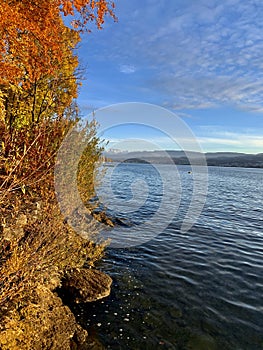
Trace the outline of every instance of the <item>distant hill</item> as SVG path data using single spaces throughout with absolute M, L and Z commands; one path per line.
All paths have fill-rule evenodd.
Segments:
M 173 151 L 169 150 L 165 151 L 148 151 L 124 152 L 113 150 L 115 151 L 109 151 L 104 153 L 104 156 L 109 160 L 115 162 L 129 162 L 136 163 L 149 162 L 159 164 L 164 164 L 171 163 L 171 161 L 176 164 L 189 165 L 189 161 L 188 157 L 191 157 L 193 159 L 193 163 L 197 165 L 201 163 L 202 154 L 198 152 L 188 151 Z M 263 153 L 255 154 L 251 154 L 232 152 L 210 152 L 204 154 L 208 165 L 211 166 L 236 167 L 250 167 L 263 168 Z
M 205 153 L 207 159 L 212 158 L 230 158 L 244 156 L 249 155 L 244 153 L 230 152 L 207 152 L 209 153 Z

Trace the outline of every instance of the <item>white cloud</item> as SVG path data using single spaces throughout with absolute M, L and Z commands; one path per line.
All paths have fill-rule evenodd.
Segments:
M 224 104 L 233 104 L 237 106 L 258 107 L 262 106 L 263 78 L 262 64 L 263 38 L 263 28 L 260 13 L 255 11 L 253 4 L 240 1 L 233 7 L 233 2 L 225 1 L 224 5 L 217 5 L 215 1 L 210 1 L 211 6 L 200 5 L 199 3 L 184 9 L 184 14 L 173 18 L 152 37 L 153 41 L 149 48 L 150 55 L 157 60 L 158 64 L 163 68 L 158 75 L 153 78 L 152 83 L 158 89 L 170 95 L 172 104 L 198 108 L 208 103 L 213 105 Z M 156 53 L 162 50 L 163 54 L 157 57 Z M 263 8 L 262 4 L 258 2 L 262 12 Z
M 242 0 L 179 0 L 174 1 L 160 0 L 131 1 L 125 0 L 116 0 L 116 6 L 119 23 L 109 25 L 110 30 L 92 34 L 89 38 L 89 45 L 95 48 L 90 54 L 94 61 L 107 61 L 119 66 L 120 73 L 131 74 L 139 71 L 137 85 L 125 86 L 132 97 L 143 90 L 142 97 L 148 97 L 150 101 L 153 96 L 160 96 L 160 100 L 155 102 L 161 104 L 165 99 L 167 107 L 177 109 L 209 108 L 220 105 L 230 105 L 252 111 L 262 112 L 263 106 L 263 61 L 262 57 L 263 47 L 263 0 L 246 1 Z
M 204 152 L 211 151 L 216 151 L 220 150 L 225 151 L 232 151 L 250 153 L 263 153 L 263 138 L 252 134 L 248 135 L 240 133 L 215 133 L 210 136 L 201 136 L 196 138 Z M 176 137 L 174 141 L 167 137 L 151 137 L 143 139 L 124 139 L 111 138 L 109 143 L 106 149 L 118 149 L 123 151 L 130 150 L 155 150 L 182 149 L 176 142 Z M 184 143 L 192 144 L 192 140 L 184 139 Z M 189 150 L 195 150 L 190 147 Z
M 121 65 L 120 68 L 120 72 L 126 74 L 131 74 L 136 72 L 136 70 L 135 66 L 131 65 Z
M 202 128 L 205 132 L 205 134 L 209 134 L 209 136 L 201 136 L 197 138 L 205 151 L 210 149 L 214 150 L 219 149 L 237 151 L 242 151 L 254 153 L 263 153 L 263 139 L 261 135 L 259 130 L 247 130 L 243 130 L 240 132 L 229 132 L 218 129 L 214 126 L 203 126 Z
M 220 138 L 202 137 L 201 137 L 197 139 L 202 145 L 203 146 L 207 146 L 211 144 L 214 146 L 217 145 L 224 145 L 225 147 L 230 146 L 237 146 L 241 145 L 241 142 L 239 140 L 235 140 L 224 138 L 226 139 Z
M 114 31 L 111 55 L 112 59 L 120 61 L 124 57 L 136 63 L 136 67 L 140 66 L 142 86 L 147 84 L 149 91 L 156 91 L 167 96 L 171 107 L 182 108 L 201 108 L 223 104 L 230 104 L 243 108 L 254 110 L 261 110 L 263 103 L 262 97 L 263 89 L 263 62 L 262 58 L 263 46 L 263 5 L 262 0 L 249 1 L 237 0 L 226 0 L 224 2 L 217 0 L 185 1 L 168 2 L 164 0 L 157 1 L 149 0 L 144 4 L 136 0 L 132 4 L 124 2 L 120 19 L 124 24 L 124 30 Z M 127 74 L 135 72 L 135 67 L 131 65 L 122 65 L 120 71 Z M 144 78 L 143 70 L 149 72 L 152 79 Z

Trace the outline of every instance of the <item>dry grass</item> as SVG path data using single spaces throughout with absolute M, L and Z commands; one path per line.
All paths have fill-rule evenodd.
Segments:
M 62 275 L 69 271 L 73 268 L 80 267 L 87 261 L 92 266 L 96 260 L 100 258 L 103 251 L 103 246 L 96 245 L 90 241 L 87 241 L 77 234 L 65 223 L 56 203 L 42 202 L 42 206 L 38 213 L 32 212 L 27 212 L 25 207 L 22 209 L 25 214 L 17 213 L 15 220 L 11 218 L 9 224 L 3 227 L 1 237 L 2 249 L 0 277 L 0 307 L 5 308 L 19 299 L 25 299 L 29 297 L 31 292 L 38 283 L 52 290 L 59 285 Z M 26 221 L 23 223 L 18 222 L 22 218 L 26 216 Z M 10 237 L 10 230 L 13 235 Z
M 102 256 L 104 249 L 104 244 L 99 245 L 84 239 L 78 234 L 66 223 L 57 203 L 54 188 L 53 172 L 56 153 L 63 137 L 70 126 L 70 121 L 59 121 L 44 123 L 34 127 L 34 133 L 25 130 L 15 131 L 11 134 L 2 128 L 0 138 L 2 142 L 0 158 L 0 300 L 0 348 L 8 350 L 15 349 L 57 349 L 50 342 L 44 339 L 44 333 L 57 344 L 64 339 L 63 349 L 69 349 L 73 345 L 69 338 L 79 330 L 72 313 L 57 300 L 52 291 L 60 285 L 62 277 L 73 269 L 81 267 L 86 263 L 92 266 Z M 91 173 L 99 157 L 100 150 L 95 148 L 99 145 L 97 141 L 87 148 L 88 169 Z M 84 185 L 88 183 L 90 187 L 84 196 L 87 200 L 88 193 L 93 193 L 93 182 L 86 177 Z M 59 322 L 62 328 L 55 330 Z M 82 165 L 86 164 L 82 157 Z

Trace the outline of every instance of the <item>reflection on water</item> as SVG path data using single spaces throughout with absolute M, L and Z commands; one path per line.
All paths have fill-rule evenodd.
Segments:
M 180 233 L 180 224 L 189 204 L 192 186 L 187 166 L 178 167 L 182 183 L 182 198 L 178 214 L 173 221 L 161 234 L 141 246 L 127 249 L 108 249 L 105 257 L 98 267 L 110 274 L 114 280 L 111 295 L 103 301 L 78 306 L 76 310 L 79 315 L 79 322 L 89 330 L 94 330 L 106 348 L 111 349 L 190 349 L 199 350 L 220 349 L 230 350 L 237 349 L 252 350 L 263 349 L 263 304 L 262 300 L 263 290 L 263 169 L 217 168 L 209 168 L 209 190 L 206 204 L 203 212 L 195 226 L 185 234 Z M 141 212 L 131 213 L 129 219 L 137 222 L 146 218 L 158 204 L 160 193 L 156 184 L 155 190 Z M 149 165 L 127 164 L 132 177 L 141 172 L 147 175 Z M 125 195 L 125 190 L 119 177 L 119 191 Z M 165 166 L 168 174 L 170 166 Z M 130 227 L 121 227 L 124 231 Z

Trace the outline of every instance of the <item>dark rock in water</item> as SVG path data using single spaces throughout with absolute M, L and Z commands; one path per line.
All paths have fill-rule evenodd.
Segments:
M 125 226 L 123 227 L 128 227 L 132 226 L 132 222 L 129 219 L 125 218 L 112 216 L 107 209 L 101 205 L 100 207 L 97 207 L 94 209 L 87 208 L 89 213 L 93 216 L 94 219 L 108 226 L 113 227 L 116 225 Z
M 100 222 L 103 223 L 108 226 L 113 227 L 116 225 L 118 225 L 128 227 L 132 226 L 132 224 L 130 220 L 126 218 L 113 217 L 109 217 L 105 212 L 95 213 L 93 212 L 92 214 L 95 219 Z
M 122 226 L 128 227 L 132 226 L 132 224 L 128 219 L 124 218 L 115 218 L 114 221 L 115 224 Z
M 111 218 L 106 215 L 105 212 L 101 212 L 99 213 L 94 213 L 92 214 L 95 219 L 100 222 L 103 223 L 108 226 L 113 227 L 114 227 L 114 224 Z
M 102 272 L 97 270 L 81 268 L 73 270 L 71 274 L 64 279 L 62 283 L 62 287 L 71 297 L 76 303 L 85 302 L 92 302 L 108 296 L 110 294 L 111 288 L 112 280 L 109 276 Z

